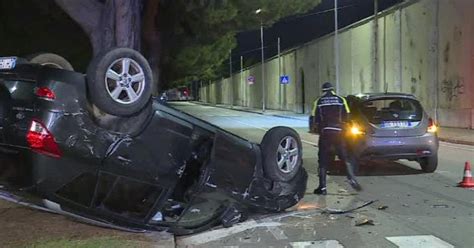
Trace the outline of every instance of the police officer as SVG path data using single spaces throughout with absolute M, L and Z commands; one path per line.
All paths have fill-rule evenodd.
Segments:
M 344 123 L 347 122 L 350 110 L 345 98 L 337 95 L 336 94 L 331 83 L 327 82 L 322 85 L 323 96 L 314 102 L 312 112 L 313 119 L 318 126 L 319 138 L 319 150 L 318 154 L 319 160 L 319 186 L 314 190 L 314 194 L 327 195 L 326 182 L 326 176 L 328 165 L 333 161 L 333 148 L 341 161 L 345 162 L 347 173 L 347 177 L 351 186 L 357 190 L 361 190 L 361 187 L 355 177 L 353 170 L 353 165 L 349 162 L 346 150 L 343 134 Z

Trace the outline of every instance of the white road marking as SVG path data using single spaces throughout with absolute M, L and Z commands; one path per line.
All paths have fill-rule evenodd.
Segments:
M 176 241 L 178 246 L 192 246 L 201 245 L 210 242 L 218 240 L 226 237 L 232 235 L 251 229 L 261 227 L 274 227 L 281 226 L 283 223 L 271 222 L 258 223 L 254 220 L 251 220 L 237 224 L 232 227 L 228 228 L 222 228 L 202 233 L 182 238 L 178 238 Z
M 431 235 L 417 235 L 413 236 L 403 236 L 387 237 L 385 238 L 399 247 L 402 248 L 410 248 L 414 247 L 425 248 L 454 248 L 454 246 L 442 240 L 435 236 Z
M 323 241 L 311 241 L 295 242 L 291 242 L 290 245 L 291 247 L 296 248 L 344 248 L 344 247 L 339 241 L 335 240 L 325 240 Z
M 267 227 L 268 231 L 276 238 L 274 239 L 281 240 L 285 240 L 289 238 L 287 237 L 282 229 L 278 227 Z

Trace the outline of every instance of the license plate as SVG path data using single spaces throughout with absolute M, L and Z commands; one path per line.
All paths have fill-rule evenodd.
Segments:
M 381 125 L 382 128 L 403 128 L 410 127 L 410 123 L 407 121 L 392 121 L 388 122 L 382 122 Z
M 0 58 L 0 70 L 9 70 L 15 68 L 17 58 L 15 57 L 2 57 L 4 58 Z

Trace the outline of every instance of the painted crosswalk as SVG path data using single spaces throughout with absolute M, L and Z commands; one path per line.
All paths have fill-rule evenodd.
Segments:
M 435 236 L 431 235 L 417 235 L 413 236 L 403 236 L 387 237 L 385 238 L 399 247 L 404 248 L 418 247 L 422 248 L 426 247 L 427 248 L 453 248 L 454 246 L 446 242 Z

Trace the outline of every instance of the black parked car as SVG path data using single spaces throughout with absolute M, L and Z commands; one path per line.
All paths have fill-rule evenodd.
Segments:
M 138 230 L 166 230 L 179 234 L 198 232 L 221 223 L 226 227 L 243 220 L 251 212 L 281 211 L 296 204 L 304 196 L 307 174 L 302 165 L 302 146 L 298 134 L 290 128 L 276 127 L 268 131 L 260 144 L 255 144 L 208 123 L 160 103 L 151 97 L 152 74 L 148 63 L 138 52 L 124 48 L 117 48 L 98 56 L 91 63 L 85 76 L 61 65 L 64 59 L 57 56 L 48 56 L 36 64 L 24 59 L 13 57 L 0 57 L 0 181 L 0 196 L 5 199 L 19 199 L 26 200 L 38 207 L 45 208 L 103 225 Z

